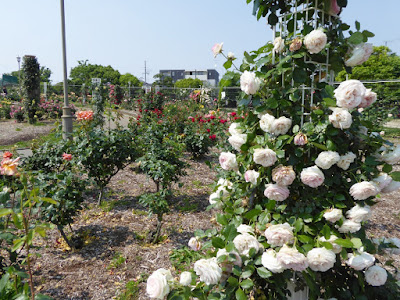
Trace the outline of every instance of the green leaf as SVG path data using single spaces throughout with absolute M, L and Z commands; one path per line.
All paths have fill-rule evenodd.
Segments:
M 292 131 L 294 133 L 300 132 L 299 131 L 299 124 L 298 126 L 297 124 L 293 126 Z
M 351 241 L 353 244 L 354 248 L 357 248 L 358 249 L 362 247 L 363 245 L 361 239 L 357 238 L 352 238 Z
M 257 268 L 257 272 L 260 277 L 264 278 L 268 278 L 272 276 L 272 273 L 264 267 L 259 267 L 261 268 Z
M 247 289 L 252 287 L 254 285 L 252 280 L 251 279 L 247 279 L 243 281 L 240 284 L 240 285 L 243 289 Z
M 321 144 L 313 142 L 311 142 L 311 144 L 318 148 L 322 150 L 327 151 L 328 149 L 327 147 Z
M 241 288 L 238 288 L 236 291 L 235 296 L 236 294 L 236 299 L 239 300 L 246 300 L 247 298 L 244 292 Z
M 5 273 L 2 277 L 0 281 L 0 292 L 2 292 L 2 291 L 5 287 L 9 279 L 10 275 L 9 273 Z
M 272 26 L 274 26 L 277 22 L 278 24 L 278 18 L 275 13 L 271 13 L 268 17 L 268 23 Z
M 365 30 L 363 31 L 362 32 L 362 33 L 365 37 L 369 38 L 370 37 L 374 37 L 375 35 L 375 34 L 369 31 Z
M 354 247 L 353 243 L 349 240 L 345 239 L 337 239 L 333 242 L 345 248 L 352 248 Z
M 362 43 L 364 41 L 364 37 L 362 33 L 360 32 L 355 32 L 348 38 L 348 42 L 355 45 Z
M 244 218 L 250 220 L 251 220 L 255 217 L 259 215 L 262 211 L 259 209 L 253 209 L 251 210 L 244 215 Z M 224 224 L 223 224 L 221 225 L 226 225 Z
M 232 64 L 232 60 L 229 60 L 227 61 L 223 64 L 223 66 L 226 70 L 227 69 L 231 68 Z
M 213 239 L 212 237 L 212 245 L 216 248 L 220 248 L 220 249 L 225 247 L 225 243 L 222 239 L 218 237 L 214 237 Z
M 237 235 L 238 234 L 236 228 L 233 224 L 229 224 L 231 225 L 226 226 L 223 232 L 224 237 L 225 235 L 226 241 L 232 241 Z
M 326 224 L 325 224 L 322 229 L 321 232 L 327 241 L 330 238 L 331 234 L 330 227 Z
M 309 244 L 313 243 L 313 239 L 310 237 L 306 235 L 298 235 L 298 237 L 299 241 L 303 243 L 304 244 Z
M 217 214 L 217 218 L 216 218 L 218 223 L 220 223 L 222 225 L 228 225 L 229 222 L 228 221 L 225 215 L 223 214 Z
M 278 107 L 279 105 L 278 101 L 274 98 L 269 98 L 268 100 L 267 98 L 266 104 L 269 108 L 274 109 Z
M 357 21 L 355 21 L 355 26 L 358 32 L 359 30 L 360 32 L 360 23 Z
M 46 295 L 40 294 L 36 294 L 35 296 L 35 300 L 54 300 L 54 299 Z
M 51 198 L 45 197 L 41 197 L 40 199 L 45 202 L 52 203 L 50 204 L 55 204 L 56 206 L 57 202 L 58 201 L 56 201 Z
M 293 72 L 293 78 L 294 82 L 299 83 L 305 83 L 307 79 L 307 71 L 305 69 L 301 68 L 295 68 Z
M 0 211 L 0 217 L 2 217 L 10 214 L 14 212 L 13 211 L 12 209 L 5 208 L 1 208 Z
M 388 164 L 385 164 L 382 169 L 382 171 L 389 174 L 392 170 L 393 169 L 392 165 Z
M 227 282 L 234 287 L 238 286 L 239 283 L 237 278 L 231 276 L 231 277 L 228 278 Z
M 400 171 L 398 171 L 390 173 L 390 177 L 391 176 L 393 180 L 398 181 L 400 181 Z

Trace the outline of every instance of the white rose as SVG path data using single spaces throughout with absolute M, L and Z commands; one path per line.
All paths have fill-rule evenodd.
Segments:
M 363 99 L 365 95 L 366 89 L 360 81 L 356 80 L 348 80 L 341 83 L 338 88 L 336 88 L 334 92 L 337 102 L 337 106 L 340 107 L 351 109 L 356 107 L 360 104 Z
M 235 154 L 234 154 L 230 152 L 222 152 L 219 157 L 219 162 L 223 170 L 238 170 L 238 165 L 237 163 Z
M 330 168 L 340 160 L 340 156 L 337 152 L 331 151 L 324 151 L 320 153 L 315 161 L 315 163 L 319 168 L 324 169 L 328 169 Z
M 207 285 L 216 284 L 220 281 L 222 274 L 222 270 L 219 266 L 217 262 L 217 258 L 213 257 L 215 258 L 205 259 L 201 259 L 195 262 L 194 266 L 194 270 L 196 274 L 200 277 L 200 281 L 204 282 Z
M 359 44 L 354 47 L 352 51 L 351 56 L 348 60 L 345 61 L 346 66 L 353 67 L 361 64 L 368 60 L 368 59 L 373 52 L 373 45 L 369 43 L 364 43 L 366 44 Z
M 254 234 L 254 230 L 251 226 L 244 224 L 242 224 L 237 227 L 237 232 L 238 232 L 242 234 Z
M 307 258 L 309 266 L 313 271 L 316 271 L 325 272 L 333 267 L 336 261 L 336 256 L 334 252 L 325 248 L 314 248 L 307 253 Z
M 241 90 L 245 92 L 248 95 L 252 95 L 256 93 L 259 89 L 260 87 L 261 81 L 258 77 L 257 79 L 255 72 L 244 71 L 240 78 L 240 82 Z
M 359 106 L 361 108 L 365 108 L 373 104 L 377 99 L 377 94 L 370 89 L 366 89 L 366 92 L 364 97 L 361 102 Z
M 400 145 L 398 145 L 393 149 L 390 150 L 392 151 L 384 151 L 382 154 L 382 160 L 388 164 L 389 164 L 393 165 L 398 163 L 400 160 Z
M 400 254 L 400 239 L 398 238 L 390 238 L 386 240 L 388 241 L 386 242 L 390 243 L 396 247 L 397 248 L 392 248 L 391 247 L 390 252 L 397 255 Z
M 230 60 L 235 60 L 236 58 L 234 54 L 235 53 L 229 52 L 228 53 L 227 57 L 229 61 Z
M 282 273 L 285 269 L 283 265 L 277 260 L 276 256 L 276 252 L 272 249 L 269 249 L 263 253 L 261 259 L 261 261 L 262 265 L 273 273 Z
M 278 261 L 282 264 L 284 268 L 289 269 L 300 272 L 305 270 L 308 266 L 308 262 L 305 256 L 301 253 L 295 248 L 289 247 L 285 244 L 279 251 L 276 256 Z
M 375 196 L 379 193 L 379 191 L 377 187 L 374 183 L 365 181 L 359 183 L 357 183 L 350 187 L 350 195 L 356 200 L 364 200 L 370 197 Z
M 314 167 L 310 167 L 303 169 L 300 175 L 301 181 L 306 185 L 311 187 L 316 188 L 321 185 L 322 185 L 325 179 L 323 172 L 316 166 L 312 166 Z
M 260 173 L 254 170 L 247 170 L 244 175 L 246 183 L 247 182 L 249 182 L 255 185 L 257 184 L 257 180 L 260 175 Z
M 232 188 L 233 184 L 229 181 L 223 178 L 220 178 L 217 183 L 217 184 L 219 187 L 228 188 Z
M 161 268 L 152 273 L 147 280 L 146 292 L 150 298 L 161 299 L 162 299 L 167 295 L 169 294 L 170 290 L 170 288 L 168 284 L 168 281 L 173 279 L 170 271 L 165 269 Z
M 272 179 L 279 185 L 284 186 L 288 186 L 292 184 L 296 177 L 296 175 L 294 171 L 292 166 L 287 166 L 279 165 L 279 166 L 273 169 L 272 172 Z
M 264 194 L 268 199 L 278 201 L 283 201 L 288 198 L 290 193 L 289 189 L 285 186 L 281 186 L 277 184 L 267 184 L 265 187 Z
M 351 163 L 353 163 L 356 157 L 356 155 L 352 152 L 348 152 L 344 155 L 339 157 L 341 158 L 340 159 L 337 163 L 337 166 L 344 170 L 347 170 L 349 167 Z
M 182 272 L 180 276 L 180 284 L 184 286 L 190 286 L 192 281 L 192 274 L 190 272 L 184 271 L 186 272 Z
M 229 272 L 232 270 L 232 265 L 235 265 L 241 267 L 242 265 L 242 260 L 239 254 L 235 251 L 227 252 L 226 249 L 222 248 L 224 249 L 219 249 L 216 256 L 218 258 L 224 255 L 226 256 L 226 259 L 223 265 Z M 234 261 L 232 261 L 232 256 L 234 256 Z
M 338 228 L 339 232 L 344 233 L 354 233 L 360 230 L 361 228 L 361 224 L 357 222 L 355 222 L 351 220 L 345 220 L 342 225 Z
M 322 29 L 312 30 L 308 35 L 305 36 L 304 40 L 304 44 L 310 54 L 316 54 L 323 50 L 325 48 L 327 41 L 327 37 L 325 33 L 324 33 Z
M 351 127 L 352 121 L 352 116 L 347 109 L 343 108 L 331 108 L 333 112 L 329 117 L 329 118 L 330 123 L 332 123 L 333 127 L 341 129 L 347 129 Z
M 373 179 L 373 182 L 378 186 L 379 190 L 382 190 L 389 186 L 392 181 L 392 178 L 386 173 L 383 172 L 379 174 L 379 176 Z
M 285 45 L 284 40 L 280 37 L 278 37 L 274 39 L 273 43 L 274 47 L 273 50 L 277 53 L 282 53 L 283 50 Z
M 326 237 L 321 237 L 318 239 L 322 242 L 327 242 L 331 243 L 333 248 L 332 251 L 336 254 L 340 253 L 342 251 L 342 247 L 334 242 L 338 237 L 334 235 L 331 235 L 327 241 L 325 238 Z
M 229 143 L 230 143 L 235 150 L 240 151 L 241 146 L 246 143 L 247 138 L 247 134 L 235 134 L 237 135 L 233 135 L 228 138 Z
M 395 191 L 399 189 L 400 189 L 400 182 L 398 181 L 393 181 L 392 179 L 392 181 L 388 186 L 381 190 L 382 193 L 390 193 Z
M 219 197 L 219 193 L 218 195 L 215 191 L 215 193 L 210 194 L 209 198 L 209 202 L 211 205 L 216 204 Z
M 354 269 L 360 271 L 373 265 L 375 261 L 375 257 L 372 255 L 366 252 L 362 252 L 358 255 L 354 255 L 353 253 L 349 253 L 347 262 L 345 263 Z
M 218 54 L 222 53 L 223 43 L 217 43 L 212 47 L 212 51 L 214 55 L 214 59 Z
M 387 273 L 385 269 L 379 266 L 374 265 L 369 268 L 365 271 L 365 279 L 367 283 L 373 286 L 381 286 L 385 284 L 387 279 Z
M 273 123 L 275 119 L 275 117 L 267 113 L 265 113 L 261 115 L 261 118 L 259 113 L 259 115 L 258 115 L 260 119 L 259 124 L 260 124 L 260 128 L 265 132 L 271 133 L 271 128 Z
M 229 128 L 229 133 L 232 135 L 236 135 L 243 134 L 243 129 L 241 129 L 237 128 L 241 126 L 241 124 L 236 122 L 234 123 L 232 123 Z
M 292 244 L 294 241 L 293 228 L 287 223 L 283 223 L 285 224 L 278 224 L 269 226 L 266 230 L 264 234 L 267 239 L 268 244 L 269 244 L 274 247 L 277 246 L 281 246 L 285 244 Z
M 253 159 L 256 164 L 259 164 L 265 167 L 269 167 L 273 165 L 274 165 L 277 160 L 277 158 L 276 154 L 273 150 L 269 149 L 258 148 L 254 150 Z
M 274 119 L 271 125 L 269 133 L 276 136 L 286 134 L 289 130 L 290 129 L 292 124 L 292 120 L 283 116 L 277 119 Z
M 342 210 L 334 208 L 326 211 L 323 215 L 324 218 L 328 221 L 332 223 L 334 223 L 341 219 L 343 215 L 342 212 Z
M 371 213 L 371 210 L 369 206 L 367 205 L 366 205 L 363 207 L 362 207 L 357 204 L 352 208 L 346 212 L 346 217 L 351 220 L 355 222 L 360 223 L 368 220 Z
M 253 248 L 258 252 L 260 248 L 260 244 L 259 243 L 255 237 L 249 234 L 240 234 L 234 238 L 233 242 L 240 255 L 248 255 L 251 248 Z
M 191 249 L 195 251 L 199 251 L 200 250 L 202 245 L 199 239 L 195 237 L 193 237 L 189 240 L 188 245 Z

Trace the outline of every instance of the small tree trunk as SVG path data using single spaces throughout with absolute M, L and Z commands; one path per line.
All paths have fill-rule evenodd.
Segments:
M 63 238 L 68 245 L 71 249 L 75 248 L 73 244 L 69 240 L 66 235 L 61 226 L 57 226 L 57 227 L 61 234 Z
M 157 226 L 156 230 L 152 243 L 154 244 L 158 241 L 161 230 L 162 222 L 162 215 L 158 215 L 157 218 Z
M 100 206 L 102 201 L 104 188 L 102 187 L 100 187 L 100 191 L 98 201 L 98 205 Z
M 160 190 L 160 185 L 159 181 L 155 181 L 156 185 L 156 192 L 158 193 Z

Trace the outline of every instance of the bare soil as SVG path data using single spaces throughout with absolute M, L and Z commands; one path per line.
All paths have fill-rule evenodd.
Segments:
M 172 265 L 169 257 L 173 249 L 185 246 L 195 230 L 216 227 L 214 216 L 215 212 L 206 210 L 211 187 L 216 178 L 216 171 L 205 164 L 205 159 L 217 163 L 216 157 L 207 156 L 203 161 L 193 161 L 186 155 L 186 162 L 190 165 L 187 169 L 187 175 L 180 179 L 184 186 L 174 185 L 171 211 L 164 218 L 162 233 L 162 241 L 156 245 L 149 244 L 146 240 L 146 235 L 155 230 L 156 218 L 148 217 L 145 210 L 138 204 L 138 197 L 144 193 L 155 191 L 155 184 L 143 174 L 137 174 L 131 166 L 119 172 L 109 184 L 104 203 L 100 208 L 96 205 L 97 191 L 92 191 L 87 195 L 86 208 L 81 212 L 72 225 L 73 231 L 82 238 L 83 248 L 76 250 L 69 249 L 56 229 L 50 230 L 46 239 L 37 240 L 38 252 L 42 257 L 36 259 L 34 265 L 34 278 L 38 292 L 51 296 L 58 300 L 117 299 L 117 295 L 123 290 L 128 281 L 138 281 L 139 290 L 135 299 L 148 299 L 145 292 L 145 278 L 155 270 L 162 267 L 172 270 Z M 377 198 L 378 204 L 373 207 L 373 214 L 367 226 L 369 237 L 400 237 L 400 191 Z M 1 144 L 7 141 L 15 142 L 16 137 L 11 134 L 22 124 L 2 121 L 0 128 Z M 395 266 L 400 267 L 400 255 L 379 256 L 383 262 L 393 258 Z M 41 129 L 41 133 L 51 129 L 51 125 L 37 127 L 25 136 L 34 136 L 39 133 L 35 129 Z M 118 257 L 125 259 L 122 263 L 115 262 Z M 400 166 L 396 166 L 395 170 L 400 171 Z M 4 128 L 3 124 L 7 124 L 8 129 Z

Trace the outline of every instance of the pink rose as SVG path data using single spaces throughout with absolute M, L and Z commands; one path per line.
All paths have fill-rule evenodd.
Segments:
M 306 135 L 302 133 L 298 133 L 295 137 L 294 140 L 294 144 L 298 146 L 305 146 L 303 145 L 307 144 L 308 140 Z
M 350 195 L 356 200 L 364 200 L 370 197 L 375 196 L 379 193 L 379 189 L 374 183 L 366 181 L 362 181 L 364 182 L 357 183 L 350 187 Z
M 337 4 L 337 0 L 331 0 L 330 3 L 329 15 L 337 17 L 340 13 L 341 11 L 341 7 Z
M 218 54 L 222 53 L 222 51 L 223 43 L 217 43 L 212 47 L 212 51 L 214 55 L 214 59 Z
M 283 201 L 288 198 L 288 197 L 290 193 L 289 189 L 285 186 L 281 186 L 277 184 L 267 184 L 265 189 L 264 194 L 268 199 L 278 201 Z
M 279 166 L 273 169 L 272 172 L 272 179 L 279 185 L 283 186 L 287 186 L 291 185 L 296 177 L 296 175 L 294 171 L 292 166 L 287 166 L 279 165 Z
M 238 165 L 237 163 L 235 154 L 234 154 L 230 152 L 222 152 L 219 157 L 219 162 L 223 170 L 236 170 L 238 169 Z
M 358 80 L 348 80 L 341 83 L 338 88 L 334 89 L 334 94 L 337 101 L 337 106 L 350 109 L 354 108 L 360 105 L 365 96 L 366 89 L 362 83 Z
M 373 104 L 377 99 L 377 94 L 370 89 L 366 89 L 365 95 L 358 107 L 363 108 L 365 108 Z
M 316 166 L 312 166 L 314 167 L 309 167 L 302 170 L 300 177 L 301 177 L 301 181 L 306 185 L 311 187 L 316 188 L 321 185 L 322 185 L 325 179 L 323 172 Z

